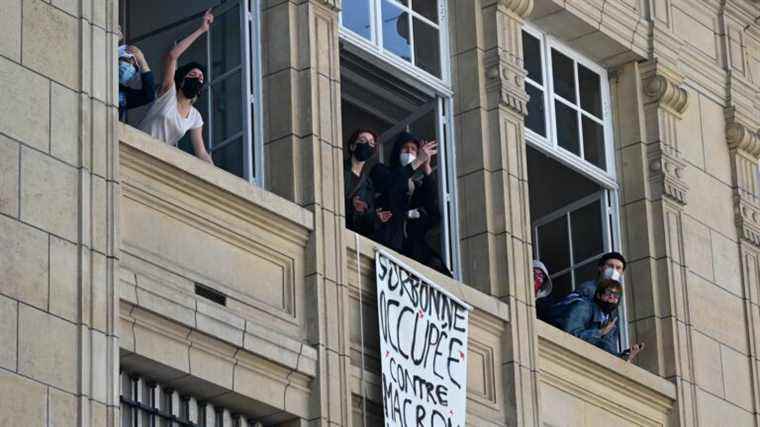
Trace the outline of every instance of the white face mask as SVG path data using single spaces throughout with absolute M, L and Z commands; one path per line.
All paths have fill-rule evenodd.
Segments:
M 416 160 L 416 155 L 415 155 L 411 153 L 401 153 L 400 157 L 400 161 L 402 166 L 405 166 L 411 163 L 415 160 Z
M 609 279 L 616 281 L 621 284 L 625 283 L 624 282 L 624 276 L 619 272 L 615 269 L 611 267 L 606 267 L 604 271 L 603 272 L 602 277 L 604 280 Z

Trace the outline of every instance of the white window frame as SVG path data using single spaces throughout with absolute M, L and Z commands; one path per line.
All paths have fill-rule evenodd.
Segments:
M 539 40 L 541 51 L 543 86 L 526 76 L 526 83 L 544 91 L 544 102 L 546 137 L 542 136 L 525 127 L 526 142 L 532 147 L 601 186 L 601 191 L 559 209 L 531 223 L 536 257 L 540 257 L 538 241 L 538 227 L 554 220 L 573 208 L 590 203 L 601 198 L 604 208 L 602 222 L 604 227 L 603 242 L 605 251 L 620 251 L 620 223 L 619 188 L 614 150 L 613 123 L 609 82 L 607 71 L 587 57 L 569 47 L 557 39 L 543 32 L 535 26 L 526 22 L 523 27 L 524 31 Z M 582 115 L 590 116 L 581 109 L 576 64 L 576 106 L 570 103 L 554 93 L 553 71 L 551 57 L 552 48 L 599 75 L 601 86 L 602 108 L 605 144 L 604 151 L 607 170 L 602 169 L 558 145 L 555 106 L 554 100 L 570 105 Z M 626 292 L 624 290 L 620 311 L 620 342 L 622 349 L 629 347 L 629 334 L 627 320 Z M 579 152 L 583 154 L 582 124 L 579 120 Z M 571 283 L 576 286 L 574 276 L 571 275 Z M 571 238 L 572 228 L 567 228 Z M 583 265 L 583 261 L 573 265 Z M 563 270 L 553 275 L 566 272 Z M 592 117 L 598 123 L 598 119 Z
M 529 23 L 524 23 L 523 30 L 540 41 L 541 51 L 543 85 L 536 82 L 526 76 L 526 84 L 539 88 L 544 92 L 544 118 L 546 126 L 546 138 L 525 127 L 526 141 L 543 153 L 569 166 L 591 179 L 610 189 L 618 190 L 617 175 L 613 143 L 613 127 L 608 75 L 606 70 L 588 58 L 569 47 L 557 39 L 540 31 Z M 579 106 L 573 104 L 554 93 L 553 66 L 551 59 L 551 52 L 552 48 L 557 51 L 594 72 L 600 75 L 603 121 L 598 119 L 582 110 Z M 604 126 L 604 154 L 607 170 L 602 169 L 582 158 L 584 152 L 582 123 L 579 119 L 579 156 L 559 146 L 557 137 L 556 122 L 555 99 L 579 111 L 581 116 L 585 116 Z M 576 104 L 580 104 L 580 95 L 578 86 L 577 69 L 576 64 Z
M 439 164 L 447 167 L 439 167 L 437 173 L 440 201 L 442 207 L 441 234 L 445 241 L 441 256 L 451 269 L 455 279 L 462 279 L 461 256 L 461 247 L 459 227 L 458 191 L 457 187 L 455 137 L 453 114 L 453 91 L 451 85 L 451 61 L 449 53 L 448 20 L 448 0 L 439 0 L 439 30 L 441 69 L 441 79 L 419 68 L 413 64 L 382 48 L 382 26 L 378 25 L 381 14 L 382 0 L 368 0 L 370 4 L 370 24 L 371 41 L 342 26 L 342 15 L 341 13 L 340 39 L 347 44 L 345 48 L 367 60 L 374 65 L 381 67 L 393 66 L 399 71 L 398 76 L 434 97 L 438 116 L 437 139 L 439 143 Z M 394 0 L 388 0 L 403 9 L 411 9 L 411 4 L 407 7 Z M 426 22 L 431 22 L 414 11 L 409 10 L 412 16 L 421 18 Z M 414 48 L 412 44 L 412 56 Z
M 354 1 L 368 1 L 370 8 L 370 41 L 342 25 L 342 12 L 340 16 L 340 37 L 367 52 L 371 53 L 383 61 L 396 67 L 400 70 L 433 87 L 438 92 L 444 93 L 448 96 L 454 96 L 451 87 L 451 71 L 449 49 L 450 43 L 448 31 L 448 0 L 439 0 L 438 15 L 438 25 L 411 9 L 413 4 L 406 6 L 395 0 L 385 0 L 409 14 L 410 35 L 412 34 L 413 18 L 417 18 L 426 23 L 438 29 L 439 35 L 439 56 L 441 60 L 441 77 L 439 78 L 414 65 L 414 46 L 413 41 L 410 45 L 411 63 L 405 60 L 389 50 L 385 50 L 383 46 L 382 21 L 382 0 L 350 0 Z

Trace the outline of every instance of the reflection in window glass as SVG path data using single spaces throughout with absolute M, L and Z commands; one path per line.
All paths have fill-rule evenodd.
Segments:
M 603 126 L 588 117 L 584 116 L 582 117 L 584 152 L 584 158 L 596 166 L 606 171 L 605 143 Z
M 239 12 L 239 6 L 237 6 L 217 17 L 215 19 L 210 35 L 211 45 L 212 79 L 216 78 L 240 65 L 241 65 L 241 37 Z
M 560 271 L 569 267 L 571 262 L 569 254 L 568 231 L 566 216 L 563 216 L 538 228 L 538 237 L 540 258 L 550 271 Z
M 528 78 L 539 84 L 543 84 L 543 76 L 541 54 L 540 40 L 525 32 L 523 32 L 523 42 L 524 64 L 528 74 Z
M 241 72 L 239 71 L 234 73 L 220 82 L 215 82 L 211 90 L 213 98 L 213 145 L 220 145 L 224 140 L 242 131 L 243 115 L 242 109 L 243 105 L 240 96 L 241 90 Z
M 575 286 L 577 287 L 587 281 L 596 280 L 596 277 L 598 274 L 597 260 L 595 259 L 588 263 L 574 269 L 574 276 Z
M 408 14 L 386 0 L 383 0 L 382 5 L 383 39 L 383 45 L 385 49 L 397 55 L 406 60 L 411 62 L 411 56 L 409 18 Z
M 555 99 L 556 130 L 557 140 L 559 146 L 577 155 L 580 155 L 578 122 L 576 110 L 569 107 Z
M 242 143 L 242 138 L 239 138 L 215 150 L 211 154 L 215 165 L 231 173 L 240 177 L 244 177 L 244 163 Z
M 601 119 L 602 117 L 602 112 L 601 89 L 599 75 L 580 64 L 578 64 L 579 84 L 581 107 L 586 111 Z
M 558 95 L 569 101 L 574 103 L 576 99 L 575 84 L 575 69 L 573 60 L 560 53 L 556 49 L 552 49 L 552 67 L 553 73 L 554 92 Z
M 526 83 L 525 86 L 527 92 L 530 98 L 527 105 L 528 113 L 525 119 L 525 124 L 527 128 L 540 135 L 546 137 L 545 109 L 544 96 L 543 92 L 530 84 Z
M 441 77 L 441 64 L 439 46 L 440 46 L 438 30 L 415 17 L 414 20 L 414 35 L 415 65 L 437 77 Z
M 601 214 L 601 201 L 598 200 L 590 204 L 571 213 L 571 219 L 573 250 L 573 262 L 578 263 L 586 260 L 603 252 L 603 240 L 600 232 L 603 228 Z
M 347 28 L 368 40 L 371 40 L 370 0 L 352 0 L 348 1 L 344 1 L 342 5 L 342 25 Z
M 438 0 L 413 0 L 412 7 L 413 10 L 428 19 L 438 24 Z

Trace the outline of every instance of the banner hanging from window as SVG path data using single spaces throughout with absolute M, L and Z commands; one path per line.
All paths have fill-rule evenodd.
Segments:
M 469 314 L 470 307 L 388 254 L 378 251 L 376 255 L 376 272 L 382 368 L 382 388 L 385 423 L 386 427 L 423 425 L 430 426 L 464 427 L 466 423 L 467 345 Z

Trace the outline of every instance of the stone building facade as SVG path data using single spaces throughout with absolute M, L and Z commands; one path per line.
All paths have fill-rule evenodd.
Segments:
M 0 57 L 0 426 L 101 426 L 144 425 L 159 413 L 202 425 L 382 425 L 373 253 L 377 244 L 344 229 L 343 174 L 347 78 L 355 37 L 345 35 L 347 0 L 262 0 L 253 14 L 261 28 L 251 39 L 260 54 L 260 127 L 257 177 L 244 180 L 155 140 L 117 119 L 116 30 L 126 8 L 116 0 L 1 0 Z M 448 258 L 456 280 L 409 260 L 410 265 L 471 305 L 468 378 L 468 426 L 697 425 L 760 425 L 760 208 L 758 178 L 760 111 L 760 3 L 754 0 L 451 0 L 437 9 L 439 37 L 446 40 L 439 92 L 448 122 L 450 210 Z M 605 246 L 623 251 L 630 260 L 625 282 L 625 341 L 647 343 L 636 365 L 629 364 L 535 319 L 530 262 L 545 237 L 535 219 L 536 206 L 561 195 L 548 190 L 534 200 L 550 164 L 574 165 L 594 181 L 607 212 Z M 608 163 L 590 168 L 555 148 L 577 140 L 552 137 L 551 125 L 572 110 L 586 148 L 575 157 L 590 162 L 595 122 Z M 559 68 L 565 60 L 577 76 L 567 87 L 547 67 Z M 600 105 L 584 104 L 588 81 L 601 82 Z M 581 100 L 572 102 L 555 99 L 567 88 Z M 534 39 L 541 51 L 524 49 Z M 548 114 L 531 123 L 535 111 Z

